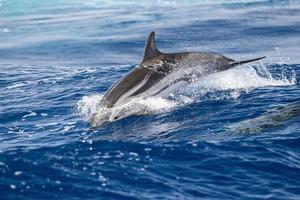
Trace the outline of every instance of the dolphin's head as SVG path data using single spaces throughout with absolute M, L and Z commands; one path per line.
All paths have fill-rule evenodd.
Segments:
M 129 105 L 129 107 L 125 106 L 113 107 L 100 106 L 97 110 L 97 111 L 91 114 L 89 120 L 90 127 L 93 129 L 104 125 L 127 117 L 132 114 L 133 111 Z
M 96 111 L 90 115 L 89 122 L 91 128 L 95 128 L 107 124 L 105 123 L 110 123 L 112 121 L 111 118 L 111 108 L 110 108 L 106 106 L 100 105 Z

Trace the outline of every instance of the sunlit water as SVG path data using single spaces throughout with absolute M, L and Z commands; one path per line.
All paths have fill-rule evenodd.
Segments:
M 300 31 L 300 3 L 296 1 L 187 1 L 183 2 L 175 1 L 85 1 L 26 1 L 0 0 L 0 169 L 0 199 L 197 199 L 299 199 L 300 193 L 300 135 L 299 57 Z M 137 65 L 141 60 L 145 41 L 150 31 L 157 31 L 157 46 L 164 52 L 193 51 L 205 51 L 216 52 L 238 60 L 267 56 L 263 61 L 241 66 L 194 81 L 190 85 L 175 92 L 167 98 L 155 97 L 134 99 L 125 105 L 118 106 L 108 111 L 97 107 L 106 90 L 123 75 Z M 105 114 L 109 111 L 112 122 L 91 131 L 87 120 L 92 113 Z M 142 110 L 148 115 L 130 116 Z M 117 121 L 113 122 L 115 116 L 129 116 Z

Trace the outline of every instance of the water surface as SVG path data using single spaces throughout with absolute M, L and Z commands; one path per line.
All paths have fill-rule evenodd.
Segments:
M 300 152 L 299 95 L 300 39 L 300 3 L 296 1 L 237 0 L 225 1 L 115 1 L 89 1 L 85 2 L 74 0 L 34 1 L 0 0 L 0 180 L 0 199 L 300 199 Z M 139 103 L 154 111 L 152 115 L 132 116 L 90 131 L 85 116 L 94 110 L 99 99 L 113 83 L 139 63 L 142 58 L 145 41 L 150 31 L 157 31 L 157 46 L 164 52 L 191 51 L 203 51 L 216 52 L 238 60 L 263 56 L 268 56 L 264 61 L 238 67 L 197 81 L 170 99 L 147 99 Z

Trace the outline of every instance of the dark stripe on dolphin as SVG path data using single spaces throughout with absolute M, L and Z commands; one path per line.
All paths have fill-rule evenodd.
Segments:
M 142 93 L 143 92 L 144 92 L 159 82 L 159 80 L 160 80 L 165 77 L 165 74 L 156 72 L 157 71 L 152 71 L 150 76 L 146 82 L 145 84 L 132 94 L 131 93 L 130 97 L 135 96 Z
M 144 80 L 148 73 L 152 73 L 151 69 L 143 68 L 139 67 L 135 68 L 130 72 L 124 76 L 115 84 L 111 87 L 105 95 L 103 99 L 103 103 L 105 103 L 107 107 L 112 107 L 119 99 L 121 97 L 136 86 L 139 83 Z

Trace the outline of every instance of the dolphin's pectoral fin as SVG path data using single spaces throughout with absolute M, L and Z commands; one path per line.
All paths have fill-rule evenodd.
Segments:
M 263 57 L 261 57 L 253 59 L 240 61 L 235 61 L 231 63 L 230 64 L 231 67 L 238 65 L 247 63 L 252 62 L 266 58 L 264 55 Z
M 142 63 L 146 61 L 154 58 L 160 55 L 161 53 L 156 47 L 155 36 L 155 32 L 151 32 L 146 43 L 145 49 L 144 52 L 144 56 L 142 62 Z

